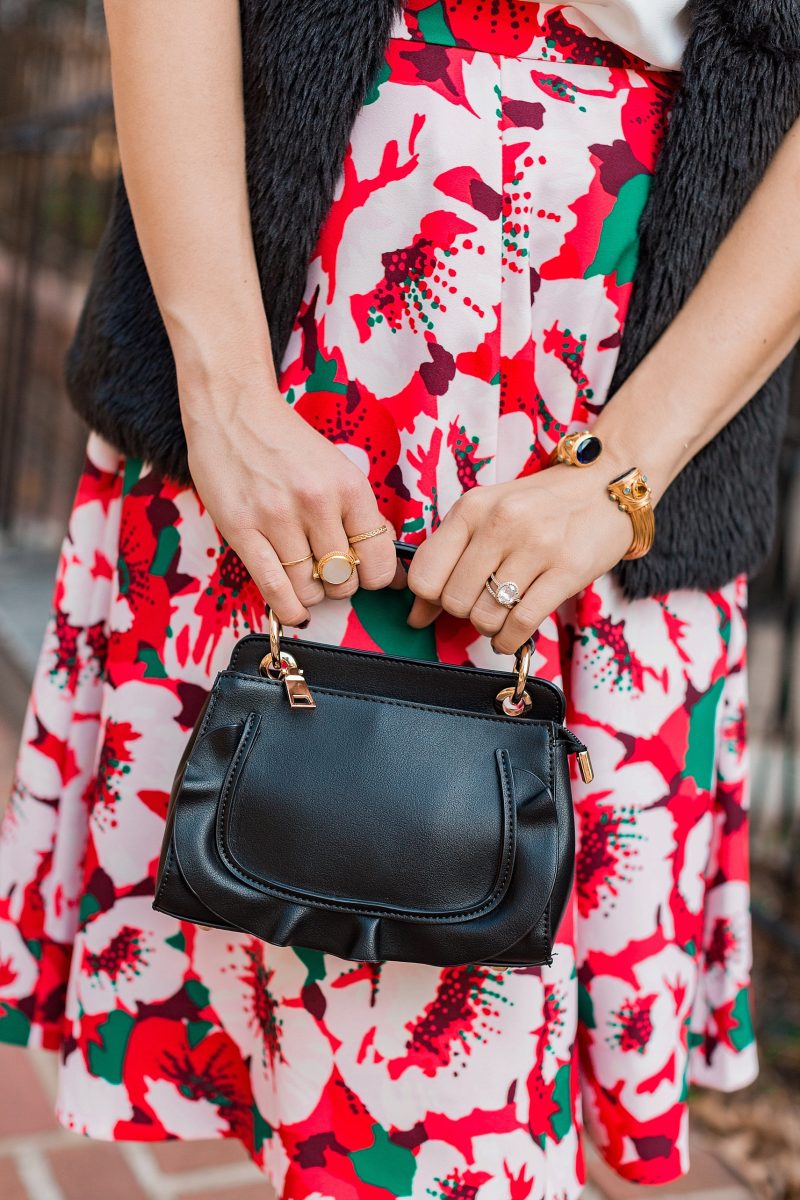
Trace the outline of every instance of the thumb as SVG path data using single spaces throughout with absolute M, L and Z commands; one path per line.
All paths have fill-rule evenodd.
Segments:
M 407 620 L 408 625 L 414 628 L 424 628 L 430 625 L 438 616 L 443 611 L 441 606 L 429 601 L 416 596 Z

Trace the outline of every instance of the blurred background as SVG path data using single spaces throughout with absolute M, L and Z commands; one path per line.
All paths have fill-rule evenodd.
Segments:
M 56 562 L 82 460 L 86 431 L 68 405 L 62 383 L 63 358 L 78 314 L 118 166 L 101 0 L 0 0 L 0 680 L 0 808 L 8 791 L 24 704 L 49 607 Z M 719 1200 L 800 1197 L 800 372 L 781 464 L 781 523 L 773 557 L 752 588 L 751 686 L 752 690 L 754 915 L 756 938 L 755 1004 L 763 1072 L 756 1085 L 731 1097 L 699 1093 L 693 1097 L 695 1164 L 690 1177 L 666 1193 L 699 1194 Z M 266 1199 L 266 1186 L 235 1145 L 174 1143 L 154 1148 L 90 1144 L 56 1129 L 50 1113 L 55 1063 L 47 1055 L 27 1056 L 5 1046 L 0 1055 L 0 1196 L 5 1200 L 58 1200 L 141 1197 L 215 1196 L 215 1200 Z M 589 1195 L 621 1198 L 648 1192 L 611 1178 L 595 1163 Z

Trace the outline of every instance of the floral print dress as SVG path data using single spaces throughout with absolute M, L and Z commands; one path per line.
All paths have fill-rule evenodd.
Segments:
M 653 1184 L 687 1170 L 687 1087 L 692 1082 L 733 1089 L 752 1080 L 756 1067 L 749 1011 L 745 582 L 629 602 L 606 576 L 547 618 L 536 639 L 535 671 L 566 689 L 570 724 L 591 749 L 597 778 L 574 789 L 580 843 L 574 893 L 551 966 L 500 973 L 487 966 L 365 965 L 179 923 L 152 911 L 154 877 L 172 774 L 208 688 L 240 635 L 265 628 L 263 602 L 239 559 L 220 537 L 198 497 L 92 435 L 62 554 L 0 845 L 0 1037 L 60 1052 L 58 1118 L 72 1130 L 105 1139 L 240 1137 L 284 1200 L 521 1200 L 578 1196 L 584 1179 L 582 1127 L 621 1176 Z M 320 239 L 282 374 L 286 400 L 367 472 L 383 513 L 411 543 L 424 540 L 463 491 L 540 470 L 561 433 L 590 424 L 608 392 L 636 266 L 638 226 L 676 81 L 570 25 L 562 6 L 498 0 L 410 0 L 352 136 L 336 199 Z M 409 593 L 363 593 L 314 608 L 308 636 L 316 640 L 496 668 L 489 641 L 447 614 L 423 632 L 406 626 Z

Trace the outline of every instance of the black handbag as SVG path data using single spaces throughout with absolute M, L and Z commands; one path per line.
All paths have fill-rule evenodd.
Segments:
M 517 654 L 515 676 L 285 638 L 276 619 L 270 615 L 270 636 L 248 635 L 235 645 L 228 669 L 219 672 L 180 761 L 171 794 L 153 908 L 184 921 L 246 933 L 275 945 L 311 948 L 354 961 L 406 961 L 445 966 L 479 962 L 508 967 L 549 963 L 574 876 L 575 836 L 568 755 L 577 753 L 583 779 L 590 782 L 591 766 L 585 746 L 564 726 L 565 698 L 557 685 L 528 677 L 532 648 L 529 642 Z

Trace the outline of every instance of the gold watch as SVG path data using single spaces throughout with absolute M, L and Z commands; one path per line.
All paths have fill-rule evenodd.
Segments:
M 655 532 L 655 520 L 651 500 L 652 492 L 645 475 L 637 468 L 632 468 L 607 484 L 607 490 L 611 500 L 617 503 L 619 509 L 629 515 L 633 526 L 633 540 L 623 559 L 636 559 L 644 556 L 652 548 Z

